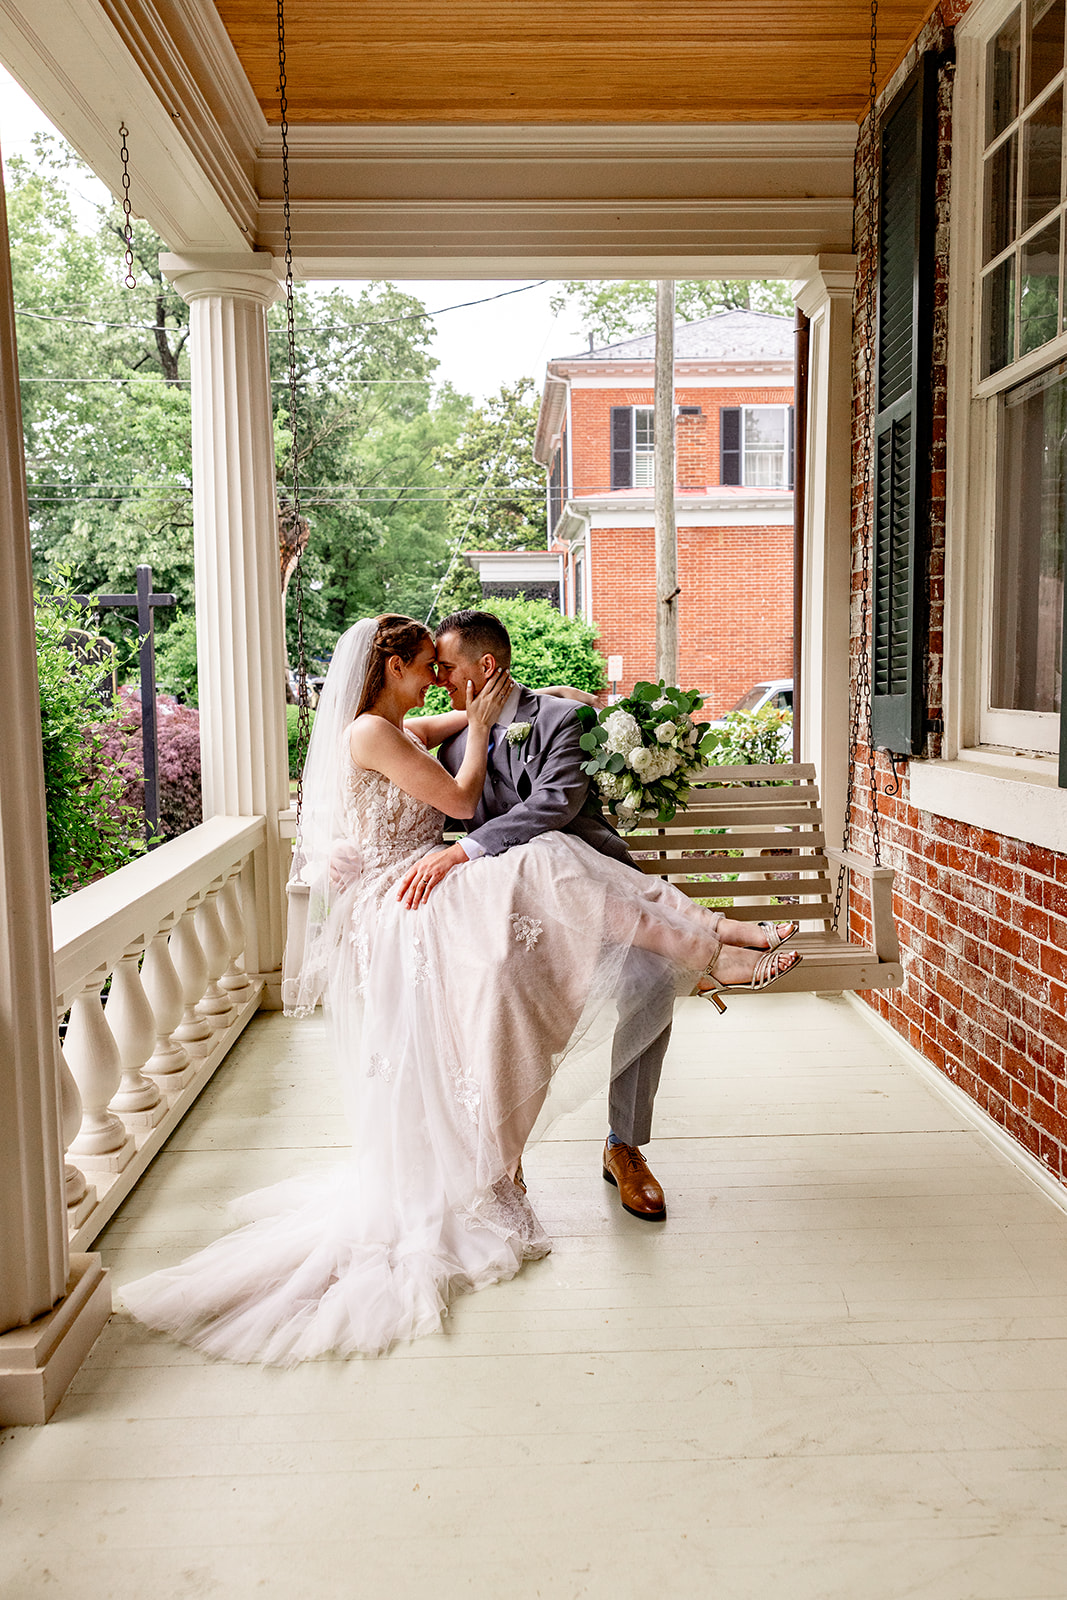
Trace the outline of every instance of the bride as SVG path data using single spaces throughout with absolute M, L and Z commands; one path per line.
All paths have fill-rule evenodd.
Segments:
M 435 643 L 421 623 L 391 615 L 359 622 L 339 640 L 317 710 L 304 775 L 304 800 L 294 860 L 284 1002 L 288 1014 L 306 1017 L 321 999 L 330 1021 L 352 1135 L 352 1155 L 331 1174 L 273 1185 L 237 1202 L 246 1225 L 180 1264 L 125 1286 L 122 1299 L 136 1318 L 215 1356 L 285 1365 L 329 1353 L 375 1353 L 438 1328 L 453 1295 L 506 1279 L 550 1247 L 518 1176 L 525 1143 L 606 1081 L 614 1037 L 617 1067 L 646 1050 L 656 1016 L 621 978 L 628 951 L 638 945 L 681 994 L 715 987 L 721 916 L 701 909 L 671 885 L 636 872 L 568 833 L 554 832 L 452 871 L 416 910 L 403 905 L 397 889 L 420 856 L 440 847 L 446 817 L 471 817 L 483 790 L 491 730 L 513 687 L 505 670 L 468 698 L 466 711 L 404 721 L 435 681 Z M 454 779 L 430 753 L 466 723 L 469 730 L 463 763 Z M 732 949 L 726 978 L 745 976 L 757 953 Z

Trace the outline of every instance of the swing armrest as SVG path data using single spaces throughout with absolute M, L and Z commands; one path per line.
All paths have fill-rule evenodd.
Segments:
M 871 920 L 874 951 L 880 963 L 898 963 L 900 959 L 899 939 L 894 919 L 892 902 L 893 868 L 875 865 L 870 859 L 839 848 L 826 845 L 824 853 L 830 861 L 868 879 L 870 883 Z
M 827 845 L 822 849 L 827 858 L 836 865 L 845 867 L 849 870 L 853 870 L 874 881 L 891 881 L 895 875 L 892 867 L 878 866 L 868 858 L 847 850 Z

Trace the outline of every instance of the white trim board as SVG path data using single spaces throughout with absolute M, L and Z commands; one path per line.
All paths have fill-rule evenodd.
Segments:
M 1014 1166 L 1060 1210 L 1067 1213 L 1067 1187 L 1049 1173 L 1042 1164 L 960 1088 L 929 1062 L 882 1017 L 856 995 L 847 992 L 842 998 L 899 1052 L 903 1062 L 925 1081 L 927 1085 L 1003 1157 Z
M 1037 774 L 1038 761 L 1023 758 L 1015 763 L 982 758 L 984 753 L 961 751 L 958 761 L 911 761 L 908 771 L 908 802 L 915 808 L 1055 851 L 1067 853 L 1067 790 L 1058 788 L 1054 762 L 1048 761 L 1039 764 L 1048 768 L 1048 776 Z

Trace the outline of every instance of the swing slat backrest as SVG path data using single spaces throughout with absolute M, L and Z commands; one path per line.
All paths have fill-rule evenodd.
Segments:
M 898 986 L 903 981 L 891 904 L 892 871 L 849 855 L 847 866 L 871 880 L 871 946 L 843 940 L 832 928 L 834 879 L 841 852 L 827 845 L 815 768 L 808 764 L 753 766 L 715 766 L 698 775 L 689 807 L 668 824 L 649 824 L 625 835 L 627 845 L 641 871 L 667 880 L 684 893 L 739 920 L 798 921 L 802 929 L 791 943 L 805 959 L 777 985 L 778 990 L 828 992 Z

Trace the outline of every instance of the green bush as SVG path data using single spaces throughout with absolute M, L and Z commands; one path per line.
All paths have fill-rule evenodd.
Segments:
M 710 728 L 701 741 L 701 751 L 709 765 L 720 764 L 758 765 L 790 762 L 792 758 L 788 735 L 792 725 L 792 712 L 766 706 L 757 712 L 730 711 L 723 719 L 723 726 Z
M 77 605 L 69 587 L 56 587 L 51 592 L 35 591 L 36 633 L 49 852 L 53 899 L 61 897 L 128 863 L 145 850 L 142 815 L 129 799 L 130 774 L 122 758 L 124 739 L 110 737 L 120 723 L 120 711 L 104 704 L 100 696 L 101 666 L 81 661 L 65 641 L 80 631 L 95 632 L 96 615 Z
M 157 634 L 156 657 L 156 681 L 158 690 L 172 694 L 191 707 L 198 707 L 198 685 L 195 617 L 193 613 L 179 610 L 165 631 Z
M 596 647 L 597 629 L 582 619 L 562 616 L 547 600 L 527 600 L 521 596 L 514 599 L 493 599 L 484 601 L 481 608 L 501 618 L 511 637 L 513 653 L 511 669 L 514 677 L 529 688 L 540 688 L 554 684 L 565 684 L 596 694 L 607 689 L 605 662 Z

